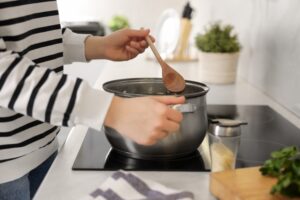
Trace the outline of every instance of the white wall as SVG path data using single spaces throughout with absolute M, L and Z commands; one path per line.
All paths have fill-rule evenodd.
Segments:
M 153 28 L 154 25 L 157 18 L 165 8 L 173 7 L 179 10 L 184 3 L 184 0 L 75 0 L 58 0 L 61 12 L 60 11 L 61 19 L 64 21 L 76 20 L 77 21 L 88 19 L 95 19 L 104 22 L 108 22 L 111 17 L 115 14 L 122 14 L 127 16 L 134 27 L 138 28 L 143 26 Z
M 169 8 L 175 9 L 181 14 L 184 5 L 186 4 L 187 0 L 75 0 L 58 0 L 60 12 L 61 21 L 73 21 L 96 20 L 101 22 L 107 24 L 113 15 L 118 14 L 127 16 L 133 28 L 147 27 L 154 30 L 159 18 L 163 11 Z M 194 24 L 195 28 L 194 31 L 201 29 L 210 17 L 211 13 L 209 7 L 204 5 L 210 5 L 209 1 L 205 0 L 190 0 L 190 1 L 195 9 L 194 16 Z
M 300 0 L 228 0 L 224 1 L 220 0 L 210 0 L 211 20 L 222 20 L 234 24 L 240 37 L 243 46 L 242 57 L 239 64 L 240 71 L 240 75 L 244 77 L 251 83 L 262 90 L 281 104 L 300 116 L 300 15 L 299 11 L 300 5 Z
M 300 116 L 300 11 L 300 0 L 190 0 L 196 11 L 193 22 L 194 25 L 193 34 L 202 30 L 204 25 L 211 21 L 220 20 L 234 25 L 241 41 L 243 48 L 239 65 L 239 75 L 245 78 L 254 85 L 283 105 Z M 79 21 L 89 19 L 95 19 L 105 23 L 115 14 L 123 14 L 127 16 L 135 28 L 144 27 L 148 27 L 153 30 L 158 19 L 163 10 L 170 8 L 174 8 L 180 13 L 183 5 L 187 2 L 184 0 L 75 0 L 58 0 L 60 9 L 61 19 L 64 21 Z

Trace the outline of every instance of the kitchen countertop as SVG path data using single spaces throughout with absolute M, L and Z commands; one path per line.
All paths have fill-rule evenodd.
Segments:
M 60 150 L 58 155 L 45 178 L 34 199 L 53 199 L 57 200 L 64 199 L 80 199 L 91 192 L 105 180 L 105 179 L 114 172 L 108 171 L 72 171 L 72 166 L 85 136 L 87 128 L 82 126 L 75 126 L 70 132 L 64 145 Z M 209 85 L 210 90 L 207 96 L 207 104 L 230 104 L 253 105 L 268 105 L 278 112 L 299 128 L 300 128 L 300 119 L 260 91 L 242 79 L 238 79 L 237 84 L 225 85 Z M 192 191 L 195 195 L 195 199 L 214 199 L 209 192 L 209 173 L 205 172 L 134 172 L 143 178 L 152 180 L 173 188 Z M 158 64 L 142 56 L 129 62 L 106 62 L 96 83 L 95 87 L 100 89 L 103 83 L 107 81 L 121 78 L 140 77 L 160 77 L 161 73 Z M 199 76 L 198 67 L 195 61 L 190 63 L 168 63 L 172 66 L 184 76 L 188 80 L 200 81 Z

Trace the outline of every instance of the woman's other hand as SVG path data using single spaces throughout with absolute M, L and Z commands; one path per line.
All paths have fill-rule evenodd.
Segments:
M 127 137 L 140 144 L 145 145 L 150 145 L 154 144 L 159 140 L 165 137 L 169 134 L 178 130 L 183 117 L 182 113 L 171 108 L 169 105 L 176 104 L 182 104 L 186 101 L 184 97 L 162 96 L 158 96 L 154 97 L 146 97 L 128 98 L 114 97 L 112 101 L 111 105 L 107 113 L 104 124 L 115 129 L 122 135 Z

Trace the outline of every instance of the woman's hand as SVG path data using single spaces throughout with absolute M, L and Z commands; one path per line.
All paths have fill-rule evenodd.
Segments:
M 128 98 L 114 97 L 105 119 L 104 124 L 115 129 L 121 134 L 131 139 L 140 144 L 145 145 L 150 145 L 154 144 L 159 140 L 165 137 L 169 134 L 178 130 L 183 117 L 182 113 L 171 108 L 167 105 L 176 104 L 180 104 L 184 103 L 185 99 L 184 97 L 162 96 L 157 96 L 155 97 L 146 97 Z
M 116 31 L 105 37 L 93 36 L 87 38 L 85 43 L 86 49 L 85 47 L 85 52 L 87 60 L 96 59 L 107 59 L 115 61 L 122 61 L 129 60 L 136 57 L 138 54 L 143 53 L 148 46 L 147 41 L 146 43 L 145 37 L 149 35 L 149 30 L 122 29 L 123 30 Z M 154 38 L 150 36 L 150 37 L 154 43 Z

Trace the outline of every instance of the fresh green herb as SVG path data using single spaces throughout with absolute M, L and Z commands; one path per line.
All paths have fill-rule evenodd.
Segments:
M 113 30 L 113 32 L 121 29 L 130 27 L 129 21 L 128 20 L 125 16 L 117 15 L 115 16 L 113 16 L 113 17 L 110 21 L 108 25 L 111 30 L 112 32 Z
M 196 39 L 196 45 L 198 49 L 204 52 L 225 53 L 230 53 L 239 52 L 241 48 L 240 44 L 238 40 L 237 35 L 232 34 L 233 28 L 234 27 L 230 25 L 226 25 L 222 27 L 219 22 L 215 22 L 206 30 L 204 34 L 198 34 L 195 39 Z
M 297 147 L 293 146 L 287 147 L 282 149 L 278 151 L 273 152 L 269 160 L 265 161 L 264 165 L 260 168 L 261 174 L 268 176 L 277 177 L 278 179 L 277 183 L 273 186 L 271 190 L 271 194 L 281 194 L 290 197 L 300 197 L 300 153 Z

